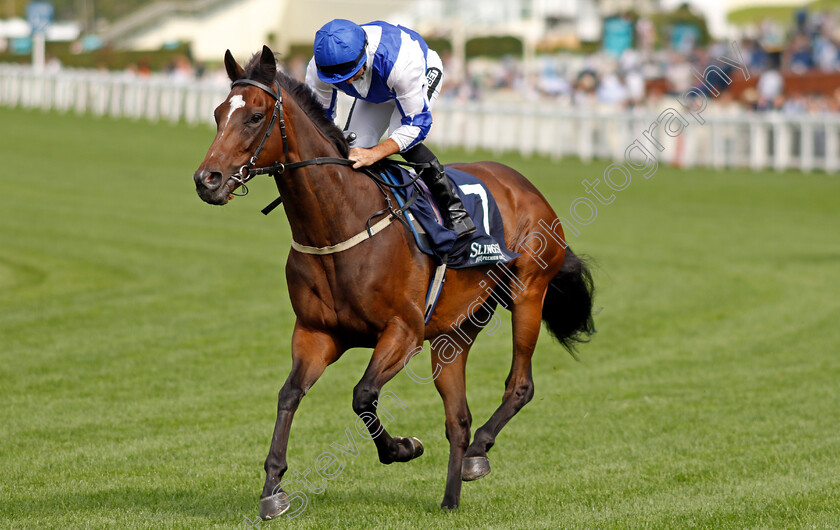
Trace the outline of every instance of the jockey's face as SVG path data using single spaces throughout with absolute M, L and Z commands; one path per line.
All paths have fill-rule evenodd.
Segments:
M 363 65 L 361 69 L 353 76 L 349 79 L 347 81 L 348 83 L 352 83 L 361 78 L 364 74 L 366 70 L 366 65 Z

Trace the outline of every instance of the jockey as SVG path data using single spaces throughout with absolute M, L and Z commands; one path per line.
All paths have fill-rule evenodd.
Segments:
M 442 75 L 442 63 L 437 53 L 430 49 L 420 35 L 409 29 L 379 21 L 361 25 L 342 19 L 336 19 L 326 24 L 316 33 L 313 58 L 307 68 L 306 83 L 315 93 L 330 120 L 335 118 L 337 89 L 355 98 L 345 129 L 356 133 L 355 146 L 350 151 L 348 158 L 354 161 L 354 168 L 369 166 L 390 155 L 398 153 L 409 162 L 426 165 L 419 174 L 432 193 L 438 205 L 448 218 L 447 226 L 456 231 L 458 237 L 474 232 L 475 227 L 438 159 L 423 142 L 432 125 L 431 109 L 439 94 Z M 380 138 L 387 129 L 389 137 L 380 143 Z

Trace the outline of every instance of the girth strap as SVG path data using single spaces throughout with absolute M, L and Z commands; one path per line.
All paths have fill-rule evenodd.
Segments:
M 340 252 L 351 248 L 372 237 L 383 230 L 396 219 L 390 214 L 389 216 L 381 220 L 369 228 L 357 234 L 344 242 L 329 246 L 323 247 L 315 247 L 302 245 L 293 240 L 291 245 L 293 249 L 299 252 L 307 254 L 325 255 Z
M 347 240 L 338 244 L 322 247 L 314 247 L 302 245 L 293 240 L 291 247 L 299 252 L 308 254 L 325 255 L 336 253 L 349 249 L 372 237 L 383 230 L 394 221 L 397 220 L 407 225 L 408 221 L 405 218 L 404 212 L 413 205 L 417 198 L 416 192 L 401 208 L 393 209 L 389 197 L 385 195 L 387 206 L 386 208 L 372 215 L 371 218 L 388 212 L 389 216 L 370 226 L 370 220 L 368 220 L 366 229 Z M 275 204 L 272 203 L 268 208 Z

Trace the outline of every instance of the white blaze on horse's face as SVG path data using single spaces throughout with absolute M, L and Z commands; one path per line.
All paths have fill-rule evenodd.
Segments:
M 237 94 L 230 97 L 229 102 L 229 111 L 227 116 L 227 120 L 226 125 L 228 121 L 229 122 L 231 117 L 236 110 L 245 106 L 245 102 L 242 96 Z

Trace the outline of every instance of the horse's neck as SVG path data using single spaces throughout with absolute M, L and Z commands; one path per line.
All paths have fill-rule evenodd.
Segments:
M 325 246 L 335 244 L 356 234 L 370 215 L 382 208 L 383 199 L 370 180 L 346 166 L 334 164 L 306 166 L 286 174 L 277 182 L 295 242 L 311 246 Z M 289 163 L 321 157 L 341 157 L 339 150 L 299 107 L 291 104 L 286 118 L 287 122 L 289 149 Z

